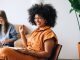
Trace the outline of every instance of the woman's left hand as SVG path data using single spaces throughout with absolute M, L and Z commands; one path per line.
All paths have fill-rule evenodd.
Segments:
M 3 44 L 3 45 L 8 43 L 7 39 L 0 42 Z
M 6 39 L 0 42 L 3 44 L 3 45 L 8 43 L 13 41 L 9 39 Z

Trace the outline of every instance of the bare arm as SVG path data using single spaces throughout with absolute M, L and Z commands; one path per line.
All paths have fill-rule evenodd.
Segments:
M 24 50 L 20 52 L 33 56 L 40 58 L 48 58 L 50 56 L 52 49 L 54 46 L 54 40 L 50 39 L 51 40 L 47 40 L 44 42 L 44 46 L 45 50 L 41 52 L 37 52 L 32 50 Z
M 21 34 L 21 38 L 23 46 L 27 47 L 27 40 L 25 36 L 25 34 Z
M 14 42 L 14 40 L 8 39 L 1 41 L 2 44 L 11 43 L 9 42 Z
M 24 25 L 23 25 L 19 27 L 19 30 L 21 37 L 22 44 L 26 47 L 27 47 L 27 40 L 25 36 L 24 29 Z

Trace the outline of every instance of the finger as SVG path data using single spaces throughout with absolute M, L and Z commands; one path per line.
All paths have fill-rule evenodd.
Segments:
M 22 29 L 23 28 L 26 26 L 22 25 Z
M 22 26 L 19 26 L 19 29 L 22 29 Z
M 21 28 L 24 30 L 25 26 L 23 24 Z

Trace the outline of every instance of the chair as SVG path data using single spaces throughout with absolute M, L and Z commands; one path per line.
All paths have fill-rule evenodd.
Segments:
M 46 60 L 58 60 L 58 57 L 60 53 L 62 46 L 61 44 L 57 44 L 57 46 L 56 44 L 52 50 L 51 56 Z
M 1 57 L 0 60 L 8 60 L 7 57 Z
M 79 60 L 80 58 L 80 43 L 79 41 L 77 45 L 78 54 Z

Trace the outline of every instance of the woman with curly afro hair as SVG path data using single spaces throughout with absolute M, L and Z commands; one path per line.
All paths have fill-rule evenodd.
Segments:
M 8 59 L 9 60 L 44 60 L 49 58 L 52 51 L 52 49 L 57 43 L 58 45 L 58 41 L 56 35 L 52 30 L 51 27 L 54 27 L 56 23 L 56 16 L 57 18 L 56 10 L 49 4 L 44 4 L 40 3 L 42 4 L 36 4 L 34 5 L 28 10 L 29 14 L 29 21 L 32 25 L 36 25 L 38 27 L 30 34 L 28 34 L 25 38 L 24 29 L 24 25 L 19 27 L 19 31 L 21 36 L 21 43 L 22 43 L 24 47 L 23 48 L 18 50 L 13 49 L 6 47 L 8 48 L 4 48 L 0 49 L 0 57 L 7 57 Z

